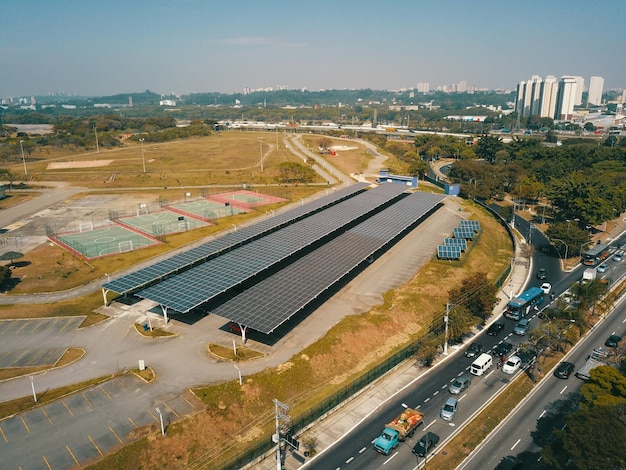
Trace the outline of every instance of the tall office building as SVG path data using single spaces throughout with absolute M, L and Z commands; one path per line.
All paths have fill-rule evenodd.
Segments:
M 584 78 L 579 76 L 573 76 L 576 80 L 576 93 L 574 103 L 575 106 L 579 106 L 582 105 L 582 94 L 585 87 L 584 86 Z
M 417 88 L 418 92 L 423 93 L 427 93 L 430 91 L 429 84 L 428 82 L 421 82 L 417 84 Z
M 528 115 L 539 115 L 541 106 L 540 107 L 541 88 L 543 81 L 542 77 L 535 75 L 531 79 L 529 85 L 527 81 L 527 86 L 531 85 L 530 87 L 529 111 Z
M 554 118 L 556 105 L 558 86 L 557 77 L 549 75 L 542 82 L 540 95 L 540 108 L 539 115 L 542 117 Z
M 558 84 L 557 98 L 554 119 L 559 120 L 569 120 L 572 118 L 575 101 L 577 97 L 577 78 L 572 76 L 563 76 Z
M 587 105 L 600 105 L 602 102 L 602 96 L 604 80 L 602 77 L 592 76 L 590 79 L 589 89 L 588 94 Z

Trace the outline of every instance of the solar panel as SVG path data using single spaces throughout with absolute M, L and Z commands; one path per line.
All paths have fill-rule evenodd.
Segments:
M 459 238 L 445 238 L 444 241 L 444 245 L 451 245 L 460 247 L 461 251 L 466 251 L 467 249 L 467 242 L 465 239 Z
M 461 250 L 459 246 L 451 245 L 439 245 L 437 248 L 437 255 L 439 259 L 461 259 Z
M 472 229 L 476 231 L 476 232 L 480 230 L 480 222 L 476 220 L 461 220 L 460 226 L 463 227 L 467 227 Z
M 235 297 L 212 309 L 213 313 L 263 333 L 268 334 L 330 290 L 346 277 L 355 273 L 357 269 L 377 254 L 386 249 L 405 232 L 416 225 L 438 207 L 444 196 L 426 193 L 416 192 L 392 205 L 269 277 L 251 287 Z
M 105 283 L 103 287 L 119 294 L 125 294 L 150 285 L 168 277 L 193 267 L 211 258 L 256 239 L 278 229 L 319 212 L 363 192 L 368 187 L 368 183 L 358 183 L 346 188 L 341 189 L 309 203 L 301 205 L 282 213 L 277 214 L 255 223 L 224 234 L 201 245 L 173 255 L 163 260 Z
M 455 227 L 454 229 L 453 227 L 454 238 L 460 238 L 469 240 L 473 240 L 473 239 L 476 235 L 475 231 L 472 229 L 465 227 Z
M 406 188 L 400 185 L 382 185 L 353 197 L 343 202 L 227 252 L 185 271 L 137 292 L 137 296 L 152 300 L 180 312 L 185 313 L 214 298 L 231 290 L 253 282 L 254 278 L 266 274 L 271 269 L 275 269 L 303 255 L 348 229 L 353 225 L 385 207 L 403 194 Z

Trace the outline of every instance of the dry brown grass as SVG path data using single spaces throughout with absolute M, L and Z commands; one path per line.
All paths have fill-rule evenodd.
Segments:
M 144 151 L 146 170 L 144 174 L 140 142 L 125 141 L 123 148 L 103 149 L 99 152 L 85 152 L 81 149 L 36 149 L 29 159 L 29 172 L 36 181 L 63 181 L 76 182 L 83 186 L 112 189 L 127 187 L 157 187 L 204 186 L 222 184 L 237 184 L 246 183 L 256 185 L 278 182 L 277 164 L 286 161 L 302 161 L 288 150 L 282 142 L 285 133 L 258 132 L 230 131 L 205 137 L 160 143 L 144 143 Z M 90 161 L 91 160 L 112 160 L 111 164 L 100 167 L 50 170 L 47 165 L 52 162 Z M 260 147 L 259 138 L 263 138 L 262 145 L 264 160 L 262 173 L 260 165 Z M 18 175 L 21 170 L 17 161 L 10 169 Z M 111 180 L 111 174 L 115 174 L 115 179 Z

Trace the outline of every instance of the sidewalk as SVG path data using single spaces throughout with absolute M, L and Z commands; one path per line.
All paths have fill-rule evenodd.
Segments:
M 465 344 L 450 347 L 448 355 L 439 357 L 433 367 L 425 368 L 418 366 L 414 360 L 407 360 L 378 380 L 373 383 L 324 419 L 313 424 L 304 432 L 297 435 L 300 443 L 308 436 L 315 436 L 317 443 L 316 453 L 321 453 L 363 420 L 384 401 L 399 391 L 420 376 L 431 370 L 439 364 L 452 358 L 464 348 Z M 520 293 L 527 281 L 527 277 L 532 271 L 532 261 L 528 254 L 530 250 L 524 249 L 526 241 L 518 239 L 515 255 L 515 262 L 509 279 L 497 294 L 499 301 L 493 311 L 502 312 L 509 300 L 510 288 L 515 295 Z M 287 448 L 283 470 L 294 470 L 302 467 L 310 459 L 304 458 L 304 450 L 301 444 L 300 451 L 293 451 Z M 274 470 L 277 468 L 274 450 L 265 459 L 246 468 L 256 470 Z M 490 322 L 498 319 L 495 314 Z

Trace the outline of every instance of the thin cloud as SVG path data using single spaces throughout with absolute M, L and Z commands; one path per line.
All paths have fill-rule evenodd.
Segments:
M 223 46 L 236 47 L 258 47 L 281 48 L 294 48 L 306 46 L 306 43 L 284 41 L 279 39 L 267 37 L 237 37 L 235 38 L 225 38 L 213 40 L 211 42 L 219 44 Z

